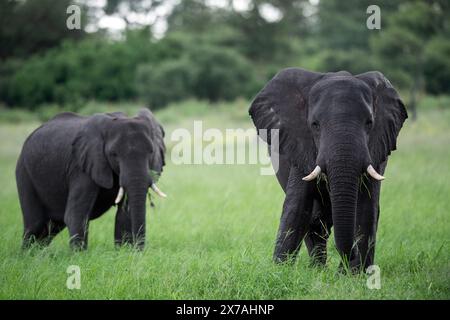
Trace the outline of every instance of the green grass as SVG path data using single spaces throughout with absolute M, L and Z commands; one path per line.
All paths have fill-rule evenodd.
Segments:
M 244 165 L 224 166 L 175 166 L 169 162 L 159 185 L 169 196 L 166 200 L 156 199 L 156 209 L 148 209 L 147 246 L 143 252 L 136 252 L 128 248 L 116 249 L 113 244 L 114 210 L 91 223 L 89 250 L 76 253 L 69 251 L 67 229 L 47 248 L 21 252 L 22 219 L 16 192 L 14 173 L 15 162 L 24 139 L 39 123 L 0 124 L 0 222 L 1 230 L 0 253 L 0 299 L 134 299 L 413 299 L 450 299 L 450 266 L 449 261 L 450 229 L 450 108 L 444 110 L 432 109 L 420 113 L 417 123 L 408 123 L 402 132 L 398 144 L 399 150 L 393 153 L 386 173 L 387 179 L 383 184 L 376 262 L 381 267 L 381 290 L 369 290 L 366 286 L 367 275 L 348 276 L 337 274 L 338 257 L 331 240 L 329 244 L 330 254 L 327 269 L 310 268 L 305 248 L 302 248 L 297 264 L 290 266 L 277 266 L 272 263 L 271 257 L 283 199 L 283 194 L 274 177 L 259 175 L 259 166 Z M 167 126 L 167 142 L 172 130 L 180 125 L 191 129 L 193 119 L 204 119 L 207 126 L 230 127 L 251 127 L 246 112 L 247 105 L 243 100 L 231 105 L 216 105 L 211 112 L 204 103 L 191 101 L 158 112 L 157 117 Z M 67 269 L 71 264 L 81 267 L 81 290 L 66 289 Z M 104 109 L 118 109 L 116 105 Z

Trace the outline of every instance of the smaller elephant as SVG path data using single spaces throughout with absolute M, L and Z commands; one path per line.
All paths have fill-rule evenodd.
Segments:
M 48 245 L 55 236 L 67 226 L 70 236 L 70 246 L 75 249 L 87 249 L 89 221 L 98 218 L 114 205 L 117 205 L 115 228 L 115 243 L 119 245 L 129 243 L 140 249 L 144 248 L 145 236 L 146 199 L 149 187 L 159 195 L 165 197 L 155 184 L 163 169 L 165 149 L 163 128 L 148 109 L 143 109 L 134 117 L 130 118 L 121 112 L 98 114 L 87 117 L 68 112 L 59 114 L 38 128 L 26 140 L 16 166 L 16 178 L 24 225 L 23 248 L 27 248 L 33 243 Z

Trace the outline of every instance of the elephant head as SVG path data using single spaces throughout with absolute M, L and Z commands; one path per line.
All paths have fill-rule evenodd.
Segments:
M 405 108 L 396 91 L 387 79 L 379 72 L 369 72 L 354 76 L 346 72 L 328 73 L 317 73 L 295 68 L 290 68 L 282 71 L 269 81 L 253 101 L 249 111 L 258 132 L 262 129 L 278 129 L 278 153 L 289 159 L 290 165 L 296 167 L 304 175 L 302 183 L 311 183 L 321 173 L 326 174 L 328 178 L 336 247 L 341 256 L 349 258 L 351 252 L 355 233 L 354 227 L 360 176 L 367 172 L 373 179 L 380 180 L 384 179 L 380 173 L 391 151 L 396 150 L 396 138 L 407 116 Z M 260 135 L 270 146 L 274 135 Z
M 128 207 L 130 211 L 133 234 L 134 239 L 143 238 L 145 230 L 146 196 L 150 187 L 159 195 L 165 197 L 164 193 L 160 191 L 156 185 L 156 181 L 162 171 L 165 164 L 164 157 L 165 149 L 163 129 L 148 109 L 142 109 L 134 118 L 128 118 L 122 113 L 97 114 L 89 118 L 79 132 L 73 143 L 73 155 L 77 165 L 84 172 L 100 187 L 106 189 L 114 189 L 119 191 L 114 203 L 119 204 L 126 193 L 128 197 Z

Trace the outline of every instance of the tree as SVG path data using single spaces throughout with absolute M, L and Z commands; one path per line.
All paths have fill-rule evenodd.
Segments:
M 67 8 L 73 2 L 70 0 L 29 0 L 25 1 L 13 0 L 0 0 L 0 59 L 5 59 L 11 57 L 16 57 L 25 58 L 35 53 L 40 52 L 59 45 L 63 40 L 70 39 L 77 40 L 81 38 L 84 34 L 83 30 L 69 30 L 66 25 L 66 20 L 69 16 L 66 12 Z
M 370 39 L 389 28 L 388 18 L 392 13 L 397 11 L 401 0 L 387 0 L 375 1 L 381 10 L 381 30 L 372 30 L 367 28 L 366 22 L 369 16 L 366 9 L 375 2 L 371 0 L 348 0 L 344 1 L 330 0 L 321 0 L 318 5 L 317 20 L 317 30 L 313 36 L 317 39 L 316 53 L 320 58 L 320 64 L 324 71 L 331 71 L 346 70 L 353 73 L 361 73 L 375 68 L 374 59 L 375 61 L 374 53 L 370 46 Z
M 144 1 L 142 0 L 107 0 L 104 9 L 104 13 L 107 15 L 115 15 L 121 18 L 126 24 L 126 29 L 135 28 L 141 28 L 149 26 L 156 21 L 144 21 L 146 20 L 139 21 L 138 19 L 130 20 L 131 14 L 144 16 L 149 14 L 150 12 L 154 12 L 156 8 L 157 8 L 165 2 L 161 0 Z
M 279 0 L 274 1 L 254 0 L 250 2 L 248 11 L 232 11 L 229 16 L 228 23 L 236 28 L 238 35 L 235 45 L 237 50 L 241 52 L 248 58 L 258 63 L 268 64 L 273 63 L 287 63 L 294 56 L 295 50 L 295 43 L 302 40 L 307 34 L 307 27 L 306 18 L 303 13 L 303 7 L 309 3 L 304 0 L 287 1 Z M 263 13 L 268 11 L 273 16 L 270 18 Z
M 445 23 L 443 17 L 446 13 L 442 5 L 441 1 L 414 1 L 400 5 L 399 10 L 392 15 L 388 20 L 389 26 L 386 30 L 382 30 L 378 36 L 372 38 L 372 47 L 379 60 L 379 63 L 385 66 L 386 74 L 395 81 L 404 87 L 408 87 L 410 96 L 408 105 L 412 113 L 412 118 L 416 119 L 416 113 L 417 95 L 424 88 L 425 80 L 425 75 L 426 59 L 425 55 L 427 46 L 431 43 L 431 39 L 443 32 Z

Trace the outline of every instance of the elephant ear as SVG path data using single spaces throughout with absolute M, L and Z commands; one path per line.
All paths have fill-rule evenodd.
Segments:
M 388 79 L 381 73 L 381 72 L 373 71 L 355 76 L 362 80 L 371 87 L 373 95 L 374 123 L 374 127 L 369 137 L 369 148 L 372 159 L 374 165 L 378 165 L 386 161 L 391 152 L 396 150 L 396 142 L 399 132 L 402 127 L 404 122 L 408 117 L 407 112 L 403 103 L 397 92 Z
M 113 173 L 104 152 L 105 145 L 104 134 L 104 129 L 107 124 L 113 118 L 109 115 L 99 114 L 93 116 L 87 120 L 78 133 L 72 144 L 73 155 L 82 171 L 89 175 L 96 184 L 104 188 L 109 189 L 113 187 Z
M 292 164 L 302 167 L 309 171 L 315 164 L 317 151 L 313 141 L 313 138 L 307 123 L 308 113 L 308 99 L 309 91 L 314 84 L 324 76 L 324 74 L 312 72 L 297 68 L 289 68 L 281 71 L 270 80 L 254 99 L 249 109 L 249 113 L 257 130 L 259 136 L 270 145 L 272 150 L 278 150 L 279 154 L 287 156 Z M 278 136 L 278 147 L 275 137 Z M 275 129 L 279 131 L 270 131 Z
M 149 126 L 152 139 L 154 153 L 149 165 L 151 169 L 155 171 L 159 174 L 161 173 L 165 164 L 165 153 L 166 149 L 164 141 L 165 134 L 164 130 L 162 126 L 156 119 L 149 109 L 141 109 L 138 114 L 137 117 L 145 120 Z

